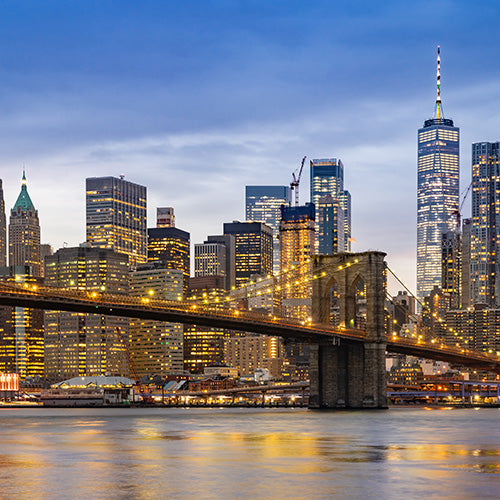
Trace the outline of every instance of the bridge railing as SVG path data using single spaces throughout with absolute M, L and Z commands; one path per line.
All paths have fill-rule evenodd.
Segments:
M 265 324 L 277 324 L 294 328 L 320 331 L 329 334 L 340 334 L 358 338 L 364 336 L 364 331 L 325 324 L 314 324 L 310 321 L 279 317 L 270 313 L 266 314 L 227 306 L 223 303 L 208 305 L 177 300 L 164 300 L 151 297 L 137 297 L 124 294 L 112 294 L 102 291 L 69 290 L 45 285 L 19 284 L 0 282 L 0 291 L 17 295 L 22 294 L 49 299 L 53 301 L 77 301 L 118 307 L 129 306 L 136 308 L 149 308 L 161 310 L 167 309 L 181 312 L 197 314 L 206 314 L 243 321 L 253 321 Z

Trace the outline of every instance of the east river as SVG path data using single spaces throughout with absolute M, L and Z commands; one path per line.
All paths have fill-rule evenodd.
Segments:
M 0 409 L 0 499 L 7 499 L 252 499 L 474 499 L 500 499 L 500 409 L 446 409 L 401 408 L 384 411 L 352 412 L 323 412 L 300 409 L 203 409 L 199 408 L 143 409 Z

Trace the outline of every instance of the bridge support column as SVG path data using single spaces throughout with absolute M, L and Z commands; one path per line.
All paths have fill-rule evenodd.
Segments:
M 315 409 L 366 408 L 387 408 L 386 385 L 385 344 L 367 344 L 342 341 L 342 345 L 338 346 L 328 345 L 311 345 L 310 372 L 310 385 L 309 408 Z
M 334 283 L 339 294 L 340 325 L 349 328 L 355 322 L 357 309 L 355 289 L 361 278 L 364 282 L 366 293 L 366 336 L 364 341 L 337 339 L 334 345 L 319 344 L 311 346 L 310 369 L 310 390 L 309 407 L 321 409 L 350 408 L 387 408 L 385 352 L 387 343 L 385 335 L 384 312 L 385 288 L 385 254 L 381 252 L 364 252 L 355 254 L 323 255 L 313 257 L 313 273 L 321 277 L 313 281 L 313 321 L 320 323 L 330 323 L 330 291 Z

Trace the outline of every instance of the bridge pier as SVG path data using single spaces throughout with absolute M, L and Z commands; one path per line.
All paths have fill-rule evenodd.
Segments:
M 310 387 L 309 408 L 320 409 L 340 409 L 387 408 L 385 355 L 386 345 L 384 314 L 385 286 L 385 254 L 381 252 L 365 252 L 356 254 L 343 254 L 328 256 L 313 256 L 313 273 L 321 277 L 313 281 L 313 321 L 326 323 L 330 322 L 330 290 L 334 284 L 339 293 L 339 316 L 340 326 L 349 328 L 355 324 L 357 307 L 355 290 L 361 279 L 364 283 L 366 303 L 366 336 L 364 341 L 337 339 L 334 345 L 316 344 L 311 346 L 310 369 Z

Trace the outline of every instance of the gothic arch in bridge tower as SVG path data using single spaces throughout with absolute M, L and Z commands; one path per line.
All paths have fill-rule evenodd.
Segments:
M 330 344 L 311 345 L 310 379 L 311 385 L 310 408 L 386 408 L 385 354 L 386 344 L 384 317 L 385 287 L 385 252 L 365 252 L 332 255 L 316 255 L 312 257 L 313 290 L 312 309 L 313 322 L 322 323 L 331 323 L 332 289 L 337 285 L 338 324 L 347 329 L 363 329 L 365 342 L 342 339 Z

